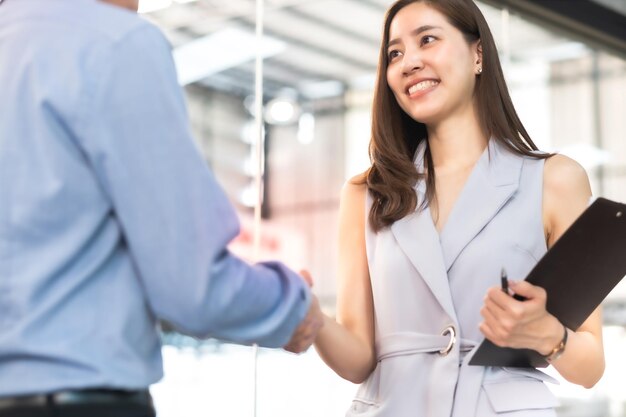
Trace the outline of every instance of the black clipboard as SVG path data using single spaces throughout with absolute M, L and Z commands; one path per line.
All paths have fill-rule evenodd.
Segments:
M 626 205 L 602 198 L 598 198 L 589 206 L 540 260 L 525 279 L 532 284 L 543 287 L 547 293 L 547 311 L 556 317 L 569 329 L 576 330 L 604 299 L 626 274 Z M 528 349 L 501 348 L 486 339 L 480 345 L 469 362 L 469 365 L 519 367 L 545 367 L 549 364 L 538 352 Z

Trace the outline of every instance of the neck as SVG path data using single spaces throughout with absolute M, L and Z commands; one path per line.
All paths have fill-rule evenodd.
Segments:
M 105 3 L 106 3 L 120 7 L 136 12 L 138 9 L 138 4 L 139 0 L 99 0 L 101 1 Z
M 445 169 L 462 168 L 474 165 L 481 155 L 487 145 L 489 139 L 482 129 L 474 111 L 471 111 L 464 114 L 451 117 L 433 126 L 427 126 L 429 146 L 435 169 Z

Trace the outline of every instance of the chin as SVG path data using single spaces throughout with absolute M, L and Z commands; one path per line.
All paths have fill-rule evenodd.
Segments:
M 417 122 L 427 125 L 434 124 L 437 119 L 436 114 L 431 113 L 427 113 L 422 111 L 420 112 L 415 112 L 407 113 L 411 118 Z
M 414 120 L 420 123 L 426 124 L 430 124 L 438 119 L 439 110 L 431 108 L 424 108 L 427 106 L 420 106 L 418 109 L 413 102 L 412 106 L 403 108 L 406 114 L 410 116 Z

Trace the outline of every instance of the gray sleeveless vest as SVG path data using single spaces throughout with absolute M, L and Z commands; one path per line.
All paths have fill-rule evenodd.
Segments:
M 514 154 L 492 139 L 472 171 L 441 233 L 437 232 L 428 209 L 418 210 L 377 233 L 366 227 L 366 247 L 374 302 L 377 367 L 359 389 L 346 416 L 389 417 L 452 417 L 493 416 L 511 412 L 517 417 L 554 417 L 557 401 L 543 381 L 557 382 L 549 376 L 535 369 L 468 366 L 474 348 L 483 338 L 477 326 L 482 320 L 479 312 L 488 287 L 499 285 L 500 270 L 505 267 L 510 279 L 522 280 L 547 250 L 542 220 L 543 160 L 523 157 Z M 416 167 L 423 173 L 424 142 L 416 153 Z M 416 187 L 419 202 L 423 200 L 426 185 L 420 181 Z M 368 193 L 366 204 L 367 215 L 372 202 Z M 457 335 L 453 344 L 452 331 Z

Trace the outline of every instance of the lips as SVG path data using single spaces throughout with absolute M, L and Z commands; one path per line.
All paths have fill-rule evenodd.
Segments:
M 408 87 L 406 91 L 408 95 L 412 95 L 419 92 L 427 90 L 439 84 L 439 80 L 429 79 L 427 80 L 423 80 L 413 84 Z

